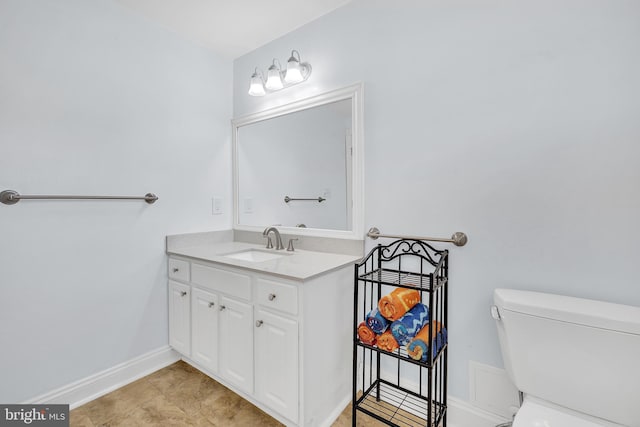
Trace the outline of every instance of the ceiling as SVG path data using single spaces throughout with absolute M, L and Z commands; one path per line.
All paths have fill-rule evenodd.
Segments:
M 132 10 L 188 39 L 204 46 L 226 57 L 237 58 L 351 1 L 352 0 L 114 0 Z

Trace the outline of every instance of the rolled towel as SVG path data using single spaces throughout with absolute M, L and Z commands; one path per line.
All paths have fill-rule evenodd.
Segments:
M 430 347 L 432 350 L 432 357 L 434 357 L 447 342 L 447 330 L 442 326 L 440 322 L 433 321 L 421 329 L 415 337 L 415 338 L 411 340 L 407 346 L 407 352 L 412 359 L 426 363 Z M 430 346 L 427 344 L 429 340 L 429 326 L 431 330 L 433 345 Z
M 390 322 L 380 314 L 378 308 L 375 308 L 369 312 L 365 317 L 365 321 L 367 325 L 371 330 L 377 334 L 381 334 L 385 332 L 389 326 Z
M 399 345 L 407 345 L 416 335 L 429 321 L 429 311 L 426 305 L 418 303 L 402 317 L 391 324 L 391 332 Z
M 366 322 L 361 322 L 358 326 L 357 331 L 359 339 L 364 343 L 368 345 L 374 345 L 376 341 L 376 334 L 364 323 Z
M 391 352 L 399 348 L 399 345 L 393 336 L 390 330 L 388 330 L 377 337 L 377 345 L 380 349 Z
M 381 314 L 387 319 L 393 321 L 400 319 L 403 315 L 417 304 L 420 300 L 420 294 L 417 290 L 402 288 L 397 288 L 389 294 L 382 297 L 378 303 L 378 307 Z

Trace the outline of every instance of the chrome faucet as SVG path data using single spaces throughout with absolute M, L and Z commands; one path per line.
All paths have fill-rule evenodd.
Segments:
M 276 250 L 280 250 L 284 249 L 284 248 L 280 233 L 276 227 L 270 226 L 272 227 L 267 227 L 263 232 L 263 236 L 267 238 L 268 240 L 267 248 L 270 248 L 269 245 L 270 240 L 269 233 L 273 231 L 275 235 L 276 239 Z

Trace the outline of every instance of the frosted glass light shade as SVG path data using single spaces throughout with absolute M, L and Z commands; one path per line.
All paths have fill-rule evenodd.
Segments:
M 287 64 L 287 68 L 285 76 L 285 82 L 291 84 L 298 83 L 304 80 L 302 75 L 301 68 L 299 61 L 292 56 L 289 60 Z
M 283 88 L 283 84 L 281 76 L 280 71 L 274 64 L 268 69 L 267 80 L 265 85 L 268 90 L 279 90 Z
M 262 79 L 257 73 L 254 73 L 251 78 L 250 87 L 248 93 L 249 95 L 254 96 L 264 96 L 266 92 L 263 84 Z

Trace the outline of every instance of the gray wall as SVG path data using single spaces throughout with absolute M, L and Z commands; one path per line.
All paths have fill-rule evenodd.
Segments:
M 234 61 L 234 116 L 239 116 L 360 81 L 365 83 L 365 228 L 376 226 L 389 233 L 447 236 L 456 231 L 466 231 L 471 241 L 463 248 L 451 247 L 450 327 L 451 393 L 468 399 L 468 362 L 472 360 L 502 367 L 496 331 L 489 312 L 494 287 L 521 288 L 640 305 L 636 273 L 640 247 L 640 199 L 637 192 L 640 179 L 640 3 L 635 1 L 462 1 L 406 1 L 358 0 Z M 261 99 L 246 95 L 253 67 L 267 67 L 274 56 L 284 62 L 293 48 L 314 66 L 308 82 Z
M 167 291 L 164 235 L 228 228 L 231 179 L 230 133 L 232 64 L 134 15 L 109 0 L 1 0 L 0 5 L 0 190 L 13 189 L 23 194 L 106 194 L 141 195 L 154 191 L 161 199 L 152 206 L 142 202 L 53 202 L 23 201 L 13 206 L 0 205 L 0 338 L 0 401 L 18 403 L 167 345 Z M 211 216 L 211 195 L 225 197 L 225 215 Z

